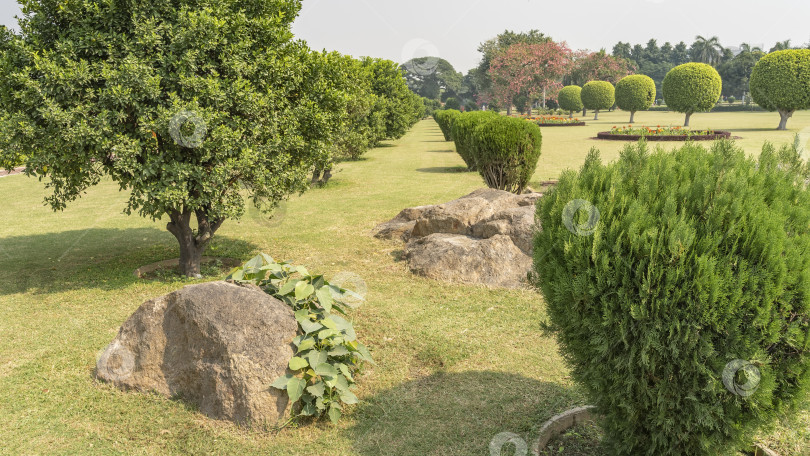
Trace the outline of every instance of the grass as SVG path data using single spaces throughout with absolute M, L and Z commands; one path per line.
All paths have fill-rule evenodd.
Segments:
M 515 432 L 531 444 L 544 420 L 584 401 L 581 391 L 572 382 L 554 341 L 539 330 L 545 314 L 542 297 L 530 290 L 497 290 L 441 283 L 410 275 L 400 257 L 402 245 L 370 238 L 368 231 L 405 207 L 446 202 L 483 186 L 479 176 L 459 170 L 463 163 L 432 121 L 424 121 L 403 139 L 369 152 L 365 160 L 342 164 L 332 183 L 292 199 L 271 222 L 253 212 L 243 220 L 226 222 L 207 255 L 246 259 L 260 250 L 280 259 L 291 259 L 329 277 L 348 270 L 362 277 L 368 285 L 367 303 L 353 313 L 359 337 L 370 347 L 378 364 L 365 372 L 358 391 L 361 404 L 350 409 L 338 426 L 317 422 L 276 432 L 243 428 L 207 419 L 182 402 L 151 395 L 121 392 L 92 379 L 97 354 L 113 339 L 121 323 L 143 302 L 192 282 L 159 275 L 151 281 L 132 276 L 137 267 L 177 256 L 177 245 L 162 221 L 154 222 L 120 213 L 127 196 L 106 180 L 62 213 L 53 213 L 41 204 L 46 191 L 38 181 L 17 175 L 0 179 L 6 221 L 0 228 L 0 451 L 10 454 L 211 454 L 256 453 L 278 455 L 486 455 L 491 438 L 502 432 Z M 591 145 L 598 145 L 607 160 L 617 157 L 621 144 L 586 139 L 628 117 L 622 113 L 600 113 L 601 120 L 584 127 L 544 129 L 543 155 L 532 185 L 557 176 L 564 167 L 579 167 Z M 731 113 L 695 115 L 692 122 L 699 128 L 738 129 L 742 145 L 753 154 L 766 138 L 776 142 L 792 140 L 792 134 L 759 129 L 779 121 L 772 115 Z M 810 446 L 810 413 L 806 412 L 763 437 L 784 455 L 797 455 Z M 681 117 L 670 113 L 638 113 L 639 124 L 673 124 Z M 810 113 L 798 113 L 789 124 L 795 129 L 810 124 Z

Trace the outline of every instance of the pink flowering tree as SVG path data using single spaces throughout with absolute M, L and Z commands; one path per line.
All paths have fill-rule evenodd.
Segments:
M 489 98 L 502 105 L 507 107 L 507 114 L 511 115 L 512 102 L 515 97 L 522 94 L 528 96 L 530 100 L 535 100 L 542 96 L 543 100 L 552 99 L 562 86 L 563 77 L 568 74 L 572 55 L 571 51 L 564 42 L 558 43 L 549 41 L 542 43 L 531 44 L 525 43 L 518 43 L 510 46 L 492 60 L 489 71 L 492 81 Z
M 595 80 L 608 81 L 615 85 L 620 80 L 624 77 L 634 73 L 636 69 L 634 65 L 626 59 L 606 54 L 605 50 L 603 49 L 598 52 L 592 52 L 585 50 L 581 50 L 577 51 L 572 54 L 572 63 L 570 67 L 570 72 L 566 78 L 566 82 L 571 85 L 577 85 L 581 86 L 590 81 Z

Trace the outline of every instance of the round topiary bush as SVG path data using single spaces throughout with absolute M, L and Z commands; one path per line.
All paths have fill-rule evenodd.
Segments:
M 728 455 L 752 443 L 754 431 L 806 398 L 810 382 L 810 224 L 810 193 L 805 184 L 806 174 L 795 147 L 778 152 L 766 144 L 758 162 L 729 141 L 718 141 L 710 151 L 694 143 L 672 151 L 648 152 L 645 142 L 626 147 L 618 161 L 604 166 L 596 151 L 589 154 L 580 172 L 564 171 L 557 186 L 539 201 L 537 212 L 542 229 L 534 238 L 534 280 L 545 298 L 551 325 L 574 376 L 604 417 L 605 444 L 610 455 Z
M 451 97 L 452 98 L 448 98 L 445 102 L 445 109 L 450 110 L 460 110 L 461 108 L 461 104 L 459 100 L 457 98 Z
M 753 70 L 750 79 L 751 96 L 758 105 L 769 111 L 776 111 L 780 112 L 781 120 L 777 130 L 785 130 L 787 121 L 796 110 L 810 109 L 810 50 L 805 49 L 779 51 L 768 54 L 758 61 Z
M 671 109 L 685 114 L 685 121 L 684 126 L 688 126 L 692 113 L 711 110 L 720 97 L 722 89 L 722 80 L 719 74 L 712 66 L 702 63 L 693 62 L 680 65 L 670 70 L 664 78 L 662 90 L 666 105 Z
M 581 97 L 582 88 L 575 85 L 570 85 L 561 89 L 558 95 L 558 103 L 561 109 L 565 111 L 569 111 L 569 118 L 573 118 L 573 112 L 582 110 L 584 108 Z
M 451 130 L 451 135 L 455 144 L 457 153 L 461 156 L 470 171 L 474 171 L 477 169 L 475 160 L 472 150 L 472 135 L 475 128 L 483 122 L 498 118 L 498 114 L 491 111 L 474 111 L 462 113 L 454 121 Z
M 582 87 L 581 98 L 584 108 L 596 111 L 594 120 L 598 120 L 599 110 L 609 109 L 615 104 L 615 88 L 610 82 L 604 81 L 592 81 L 587 83 Z
M 472 135 L 472 151 L 477 169 L 489 187 L 519 194 L 524 190 L 535 171 L 541 151 L 542 136 L 539 126 L 531 122 L 517 118 L 499 116 L 489 121 L 482 122 L 474 128 Z
M 617 83 L 615 96 L 616 100 L 616 104 L 620 109 L 631 112 L 630 123 L 634 123 L 634 115 L 636 111 L 641 111 L 649 109 L 655 101 L 656 89 L 653 79 L 645 75 L 630 75 L 622 79 Z

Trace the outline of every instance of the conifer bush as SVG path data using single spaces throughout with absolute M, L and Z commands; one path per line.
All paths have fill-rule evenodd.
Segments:
M 803 400 L 810 384 L 810 193 L 806 188 L 807 166 L 800 162 L 796 146 L 778 151 L 766 143 L 758 162 L 729 141 L 719 141 L 709 150 L 692 143 L 670 152 L 649 152 L 644 142 L 626 148 L 617 162 L 605 165 L 593 150 L 580 171 L 563 172 L 558 185 L 539 202 L 537 213 L 543 229 L 534 239 L 534 280 L 546 300 L 550 321 L 548 328 L 556 333 L 561 349 L 571 365 L 573 377 L 582 384 L 604 418 L 606 451 L 618 455 L 730 455 L 750 444 L 754 431 Z
M 499 115 L 491 111 L 474 111 L 463 113 L 458 116 L 453 123 L 451 131 L 451 135 L 455 144 L 457 153 L 461 156 L 469 170 L 473 171 L 477 170 L 476 163 L 472 151 L 473 139 L 472 135 L 475 127 L 482 123 L 493 119 L 497 119 Z
M 490 121 L 482 122 L 474 128 L 472 135 L 472 144 L 471 148 L 476 167 L 486 183 L 491 188 L 508 191 L 519 194 L 524 190 L 535 171 L 541 151 L 542 136 L 538 125 L 519 118 L 498 116 Z

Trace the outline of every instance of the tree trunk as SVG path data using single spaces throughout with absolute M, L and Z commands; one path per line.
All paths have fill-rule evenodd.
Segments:
M 507 111 L 506 115 L 511 117 L 512 107 L 510 103 L 508 106 L 507 104 Z
M 787 130 L 786 126 L 788 119 L 792 117 L 793 113 L 793 111 L 784 111 L 780 110 L 779 112 L 781 119 L 778 127 L 777 130 Z
M 546 89 L 544 86 L 543 91 L 543 100 L 542 104 L 544 111 L 546 108 Z
M 631 114 L 629 123 L 632 124 L 634 121 L 634 117 L 635 111 L 631 111 Z
M 569 119 L 573 118 L 573 111 L 570 111 L 569 114 Z
M 598 120 L 598 118 L 599 110 L 595 110 L 595 115 L 593 120 Z
M 320 168 L 316 166 L 313 172 L 313 174 L 311 180 L 311 184 L 315 184 L 319 182 L 321 178 L 321 170 Z
M 197 219 L 198 228 L 195 232 L 190 225 L 192 212 L 186 208 L 183 212 L 176 210 L 170 214 L 170 221 L 167 225 L 167 230 L 171 232 L 179 242 L 180 250 L 180 259 L 179 263 L 180 271 L 184 276 L 199 278 L 202 255 L 214 234 L 225 220 L 223 219 L 211 221 L 204 210 L 198 210 L 194 213 Z
M 333 168 L 330 166 L 325 169 L 321 178 L 321 185 L 326 185 L 332 176 L 331 169 Z
M 585 108 L 583 108 L 582 115 L 583 118 L 586 117 L 587 113 L 587 109 Z
M 684 127 L 689 127 L 690 120 L 692 113 L 686 113 L 685 118 L 685 120 Z

